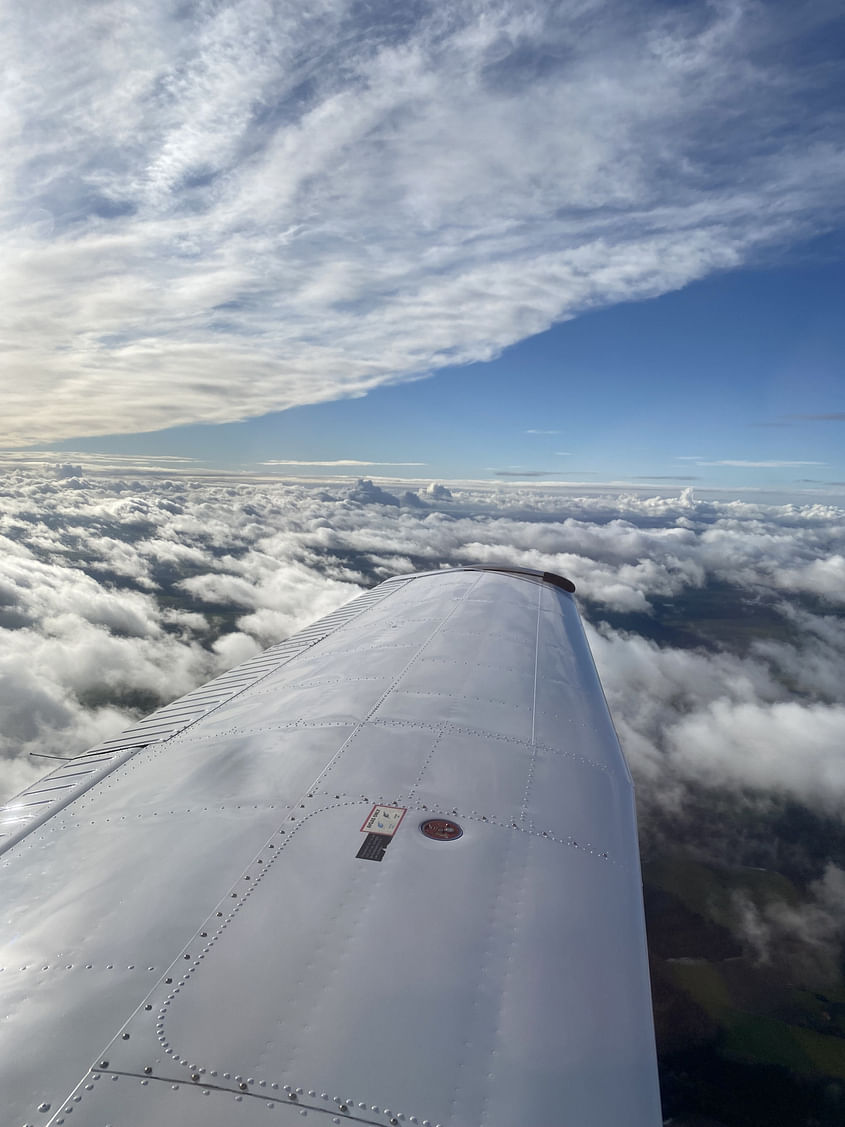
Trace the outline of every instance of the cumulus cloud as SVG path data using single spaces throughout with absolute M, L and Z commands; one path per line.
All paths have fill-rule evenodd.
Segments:
M 448 488 L 440 483 L 431 482 L 425 491 L 427 496 L 436 500 L 452 500 L 452 494 Z
M 274 0 L 236 0 L 210 5 L 102 3 L 77 7 L 71 21 L 48 0 L 10 7 L 0 50 L 2 80 L 0 222 L 3 305 L 5 441 L 10 444 L 228 420 L 349 395 L 446 366 L 491 358 L 507 345 L 589 308 L 663 293 L 711 273 L 751 261 L 763 248 L 817 235 L 841 220 L 843 198 L 842 115 L 835 107 L 835 10 L 747 2 L 678 6 L 459 0 L 445 8 L 331 0 L 306 14 Z
M 349 491 L 347 500 L 362 505 L 375 504 L 398 507 L 400 503 L 397 497 L 373 483 L 371 479 L 359 479 L 354 488 Z
M 831 861 L 821 876 L 810 884 L 806 899 L 792 903 L 773 897 L 756 899 L 747 893 L 736 891 L 730 900 L 734 927 L 742 934 L 758 963 L 774 966 L 794 982 L 822 985 L 836 980 L 842 941 L 845 936 L 845 871 Z
M 4 677 L 0 700 L 4 712 L 2 755 L 18 764 L 29 750 L 82 749 L 85 743 L 330 611 L 387 575 L 465 563 L 523 566 L 566 575 L 576 583 L 596 659 L 626 752 L 641 787 L 641 806 L 680 807 L 694 788 L 726 786 L 783 795 L 831 812 L 845 811 L 845 776 L 839 762 L 845 727 L 841 670 L 845 661 L 845 622 L 840 615 L 845 514 L 836 507 L 697 502 L 689 488 L 678 497 L 583 497 L 555 488 L 432 484 L 400 498 L 369 478 L 350 485 L 202 483 L 192 481 L 50 478 L 17 469 L 0 482 L 0 640 Z

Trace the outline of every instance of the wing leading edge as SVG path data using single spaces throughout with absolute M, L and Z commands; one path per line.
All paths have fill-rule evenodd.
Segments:
M 11 1095 L 12 1123 L 231 1124 L 314 1122 L 411 1123 L 460 1127 L 655 1126 L 660 1117 L 632 787 L 570 591 L 543 573 L 465 568 L 390 580 L 315 626 L 154 715 L 117 740 L 65 765 L 7 806 L 2 870 L 4 925 L 0 958 L 0 1090 Z

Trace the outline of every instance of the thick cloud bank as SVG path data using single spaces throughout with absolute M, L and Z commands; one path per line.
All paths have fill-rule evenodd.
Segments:
M 590 307 L 660 294 L 837 225 L 844 197 L 836 6 L 752 2 L 628 5 L 600 0 L 466 0 L 434 5 L 330 0 L 306 7 L 274 0 L 227 0 L 211 4 L 101 2 L 74 5 L 71 15 L 52 0 L 7 5 L 0 44 L 2 170 L 0 180 L 2 320 L 5 442 L 19 445 L 75 435 L 146 431 L 191 421 L 219 422 L 346 395 L 446 365 L 488 358 L 517 340 Z
M 842 568 L 845 514 L 837 508 L 695 502 L 691 499 L 579 498 L 543 489 L 430 487 L 398 496 L 366 479 L 352 485 L 200 483 L 84 479 L 65 466 L 48 480 L 20 470 L 5 474 L 0 515 L 0 628 L 2 789 L 7 792 L 35 771 L 28 752 L 72 752 L 336 607 L 387 575 L 465 562 L 523 565 L 563 573 L 576 582 L 594 653 L 645 808 L 678 809 L 692 788 L 713 787 L 786 796 L 837 815 L 845 814 L 845 624 Z

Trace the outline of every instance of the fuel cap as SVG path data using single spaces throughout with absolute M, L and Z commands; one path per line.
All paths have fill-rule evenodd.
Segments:
M 432 818 L 421 823 L 420 828 L 423 834 L 432 840 L 443 841 L 452 841 L 462 836 L 463 831 L 459 824 L 450 820 L 439 818 Z

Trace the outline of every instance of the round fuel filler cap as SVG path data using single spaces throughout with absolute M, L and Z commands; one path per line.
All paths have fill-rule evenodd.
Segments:
M 451 820 L 440 818 L 431 818 L 422 822 L 420 826 L 421 832 L 430 839 L 438 841 L 453 841 L 462 836 L 463 831 L 459 824 Z

